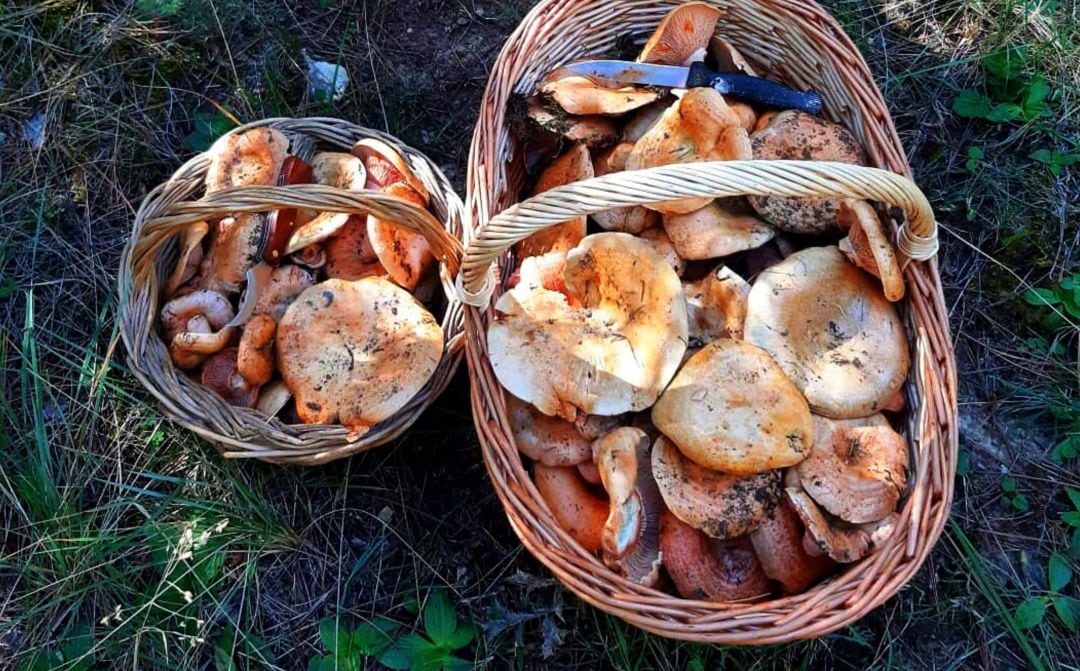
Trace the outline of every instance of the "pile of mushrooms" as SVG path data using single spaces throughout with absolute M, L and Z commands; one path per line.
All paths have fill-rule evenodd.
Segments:
M 802 592 L 843 565 L 863 558 L 893 532 L 907 484 L 908 446 L 892 424 L 905 405 L 902 390 L 909 368 L 908 343 L 895 304 L 905 292 L 889 229 L 873 204 L 852 199 L 688 198 L 578 217 L 534 234 L 514 247 L 516 267 L 497 305 L 486 337 L 492 369 L 504 389 L 509 426 L 520 452 L 532 462 L 535 488 L 567 535 L 630 582 L 668 590 L 690 600 L 734 601 Z M 553 154 L 538 170 L 535 192 L 598 175 L 677 162 L 764 159 L 810 159 L 863 163 L 866 155 L 853 135 L 841 126 L 799 111 L 756 108 L 706 88 L 671 93 L 641 86 L 610 90 L 583 78 L 556 75 L 542 82 L 528 106 L 532 126 L 522 139 L 530 156 Z M 639 61 L 682 64 L 704 59 L 717 70 L 757 74 L 732 46 L 714 34 L 720 12 L 693 2 L 672 10 L 648 42 Z
M 244 213 L 189 225 L 182 234 L 176 266 L 164 282 L 160 327 L 173 364 L 235 406 L 253 408 L 293 423 L 342 424 L 355 440 L 402 408 L 430 379 L 443 353 L 443 331 L 427 304 L 434 305 L 439 285 L 434 255 L 423 237 L 371 216 L 281 208 L 268 213 Z M 204 190 L 208 194 L 230 187 L 313 183 L 351 190 L 376 190 L 389 193 L 426 208 L 430 195 L 404 159 L 392 146 L 375 139 L 359 140 L 350 152 L 313 151 L 310 141 L 265 127 L 224 136 L 212 146 Z

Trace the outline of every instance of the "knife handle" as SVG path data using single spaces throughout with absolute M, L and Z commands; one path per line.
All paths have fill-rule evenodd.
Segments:
M 785 109 L 796 109 L 812 114 L 820 114 L 822 107 L 822 97 L 814 91 L 800 92 L 764 78 L 738 74 L 721 74 L 713 71 L 700 62 L 694 62 L 690 66 L 687 78 L 687 87 L 712 87 L 721 93 L 763 105 Z

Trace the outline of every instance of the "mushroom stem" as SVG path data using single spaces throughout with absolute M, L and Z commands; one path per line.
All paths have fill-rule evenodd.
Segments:
M 609 510 L 608 502 L 590 491 L 574 467 L 550 467 L 539 464 L 534 464 L 534 482 L 541 495 L 551 510 L 558 524 L 588 552 L 598 552 L 601 547 L 603 530 Z

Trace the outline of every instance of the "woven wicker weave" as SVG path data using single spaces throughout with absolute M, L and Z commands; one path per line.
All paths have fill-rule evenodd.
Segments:
M 463 347 L 462 314 L 450 280 L 457 273 L 461 250 L 461 202 L 440 170 L 429 159 L 390 136 L 333 118 L 267 119 L 235 129 L 233 133 L 257 126 L 271 126 L 287 134 L 307 136 L 320 148 L 348 151 L 361 138 L 379 138 L 399 150 L 430 193 L 430 212 L 381 193 L 348 191 L 317 185 L 299 185 L 283 187 L 245 187 L 222 190 L 198 201 L 210 160 L 204 153 L 186 162 L 169 180 L 148 193 L 136 215 L 132 234 L 123 254 L 119 275 L 122 336 L 128 351 L 131 370 L 160 403 L 167 416 L 216 445 L 226 457 L 252 457 L 275 462 L 308 465 L 327 462 L 386 443 L 404 432 L 445 388 L 460 361 Z M 186 224 L 238 212 L 264 211 L 286 205 L 321 211 L 371 213 L 425 235 L 441 265 L 442 284 L 448 300 L 442 320 L 445 337 L 444 355 L 430 381 L 395 416 L 376 425 L 359 440 L 348 441 L 346 428 L 336 425 L 290 425 L 251 409 L 233 407 L 174 367 L 156 328 L 160 300 L 159 288 L 176 261 L 178 235 Z
M 616 39 L 630 32 L 643 40 L 679 0 L 545 0 L 535 7 L 509 39 L 492 69 L 472 144 L 467 201 L 475 229 L 463 263 L 460 293 L 466 302 L 466 330 L 474 416 L 487 468 L 510 522 L 525 546 L 580 598 L 643 629 L 666 636 L 706 643 L 767 644 L 819 636 L 850 624 L 894 595 L 918 570 L 941 533 L 951 505 L 957 446 L 955 364 L 935 259 L 936 230 L 929 204 L 910 180 L 910 170 L 882 98 L 862 57 L 834 20 L 814 3 L 803 0 L 713 0 L 724 13 L 717 28 L 758 70 L 798 88 L 822 92 L 828 117 L 852 129 L 866 148 L 874 169 L 829 163 L 772 161 L 687 164 L 610 175 L 548 191 L 514 208 L 525 178 L 521 155 L 505 114 L 512 95 L 530 94 L 538 78 L 571 59 L 612 54 Z M 913 352 L 911 374 L 905 388 L 909 410 L 904 430 L 911 448 L 913 466 L 897 529 L 870 556 L 802 594 L 751 603 L 713 603 L 683 599 L 627 582 L 582 548 L 559 527 L 534 486 L 510 434 L 503 395 L 486 355 L 486 332 L 493 315 L 488 299 L 510 267 L 509 246 L 530 232 L 575 215 L 617 206 L 702 194 L 722 197 L 739 194 L 842 195 L 871 199 L 899 207 L 906 217 L 898 244 L 907 260 L 930 259 L 906 264 L 907 297 L 901 307 Z M 494 259 L 500 272 L 488 273 Z

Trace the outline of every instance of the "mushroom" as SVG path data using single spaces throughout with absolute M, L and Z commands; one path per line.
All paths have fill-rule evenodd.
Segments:
M 303 268 L 295 265 L 287 264 L 275 268 L 266 287 L 259 295 L 252 314 L 259 315 L 269 315 L 276 321 L 280 321 L 290 304 L 306 289 L 314 284 L 314 274 Z
M 801 489 L 789 487 L 784 490 L 788 500 L 806 528 L 805 546 L 808 539 L 821 555 L 826 555 L 838 563 L 850 563 L 861 559 L 867 555 L 875 544 L 879 543 L 889 536 L 897 518 L 889 517 L 881 524 L 872 523 L 868 525 L 860 526 L 851 525 L 840 520 L 831 520 L 826 517 L 807 493 Z
M 805 459 L 813 441 L 813 424 L 808 405 L 797 389 L 764 350 L 749 343 L 728 339 L 718 339 L 707 344 L 684 365 L 652 408 L 652 421 L 678 448 L 681 453 L 700 466 L 736 475 L 745 475 L 793 465 Z
M 722 95 L 710 87 L 690 89 L 674 104 L 665 111 L 661 117 L 636 143 L 627 161 L 627 169 L 633 170 L 676 163 L 719 160 L 747 160 L 753 157 L 750 140 L 737 115 L 725 102 Z M 713 199 L 704 197 L 692 197 L 648 205 L 652 209 L 672 213 L 688 213 L 702 208 Z
M 365 165 L 355 155 L 339 152 L 320 152 L 314 156 L 311 166 L 314 183 L 352 191 L 360 191 L 365 188 L 367 177 Z M 339 212 L 321 212 L 313 218 L 294 229 L 285 248 L 285 254 L 292 254 L 310 245 L 323 241 L 336 233 L 355 215 Z
M 679 277 L 686 271 L 686 262 L 677 252 L 669 237 L 663 227 L 654 227 L 642 231 L 637 237 L 645 242 L 668 263 Z
M 587 116 L 592 115 L 614 116 L 623 114 L 657 100 L 661 94 L 657 89 L 629 86 L 614 88 L 602 86 L 585 77 L 574 75 L 568 75 L 557 71 L 539 85 L 540 93 L 549 97 L 568 114 Z
M 803 547 L 804 529 L 797 515 L 786 500 L 781 500 L 772 512 L 749 537 L 766 576 L 779 582 L 786 594 L 798 594 L 828 573 L 835 565 L 831 560 L 820 555 L 811 556 Z
M 220 292 L 208 290 L 199 290 L 174 299 L 163 306 L 159 317 L 163 330 L 164 340 L 169 346 L 170 356 L 175 365 L 182 369 L 195 368 L 205 360 L 207 355 L 220 351 L 227 345 L 233 334 L 233 329 L 226 326 L 234 318 L 234 311 L 228 299 Z
M 436 260 L 428 242 L 424 236 L 406 229 L 395 223 L 367 215 L 367 240 L 383 267 L 394 282 L 409 290 L 414 289 L 423 277 L 436 266 Z M 369 138 L 357 142 L 352 152 L 361 158 L 367 170 L 367 180 L 364 188 L 385 192 L 422 208 L 426 208 L 431 197 L 423 183 L 413 172 L 403 156 L 387 143 Z
M 637 234 L 645 229 L 654 226 L 659 219 L 658 213 L 643 206 L 632 206 L 611 209 L 593 214 L 593 219 L 602 229 Z M 625 170 L 627 158 L 635 145 L 631 142 L 622 142 L 595 155 L 592 162 L 594 175 L 600 176 Z
M 593 461 L 589 460 L 577 464 L 577 468 L 580 475 L 587 483 L 594 485 L 601 485 L 602 482 L 598 467 L 596 465 Z
M 496 378 L 508 392 L 536 406 L 542 413 L 572 420 L 580 413 L 610 415 L 642 410 L 654 403 L 677 369 L 687 342 L 686 309 L 677 275 L 646 243 L 625 233 L 602 233 L 589 236 L 568 253 L 564 275 L 568 295 L 580 302 L 581 307 L 573 307 L 564 293 L 520 286 L 504 293 L 496 303 L 496 318 L 487 331 L 487 347 Z
M 580 307 L 580 303 L 568 292 L 564 275 L 566 266 L 566 251 L 556 251 L 529 257 L 522 260 L 518 268 L 508 280 L 508 286 L 512 288 L 519 286 L 532 289 L 537 289 L 541 288 L 560 293 L 567 297 L 568 302 L 571 307 Z
M 742 339 L 750 285 L 730 269 L 725 266 L 720 266 L 695 282 L 684 283 L 684 290 L 687 306 L 689 334 L 692 341 L 703 345 L 719 338 Z
M 208 152 L 210 160 L 205 179 L 206 194 L 210 194 L 229 187 L 259 185 L 275 185 L 288 151 L 288 138 L 281 132 L 271 127 L 258 127 L 235 133 L 228 133 L 213 143 Z
M 609 513 L 602 531 L 601 542 L 605 562 L 633 582 L 647 586 L 654 585 L 658 578 L 661 561 L 659 542 L 660 517 L 663 506 L 652 472 L 650 457 L 650 439 L 644 431 L 631 427 L 620 427 L 609 432 L 592 444 L 593 460 L 597 467 L 603 486 L 609 497 Z
M 761 246 L 774 237 L 777 230 L 751 214 L 745 200 L 741 198 L 726 198 L 714 200 L 702 208 L 685 214 L 663 214 L 663 226 L 680 257 L 689 260 L 700 260 L 721 257 Z
M 731 538 L 749 533 L 758 527 L 776 505 L 780 494 L 780 472 L 775 470 L 742 476 L 712 470 L 699 465 L 684 456 L 670 439 L 662 435 L 654 443 L 652 455 L 653 474 L 667 508 L 682 521 L 714 538 Z
M 276 323 L 273 317 L 264 314 L 253 316 L 244 327 L 241 336 L 237 357 L 237 369 L 247 382 L 255 387 L 269 382 L 274 373 L 274 359 L 273 352 Z
M 848 262 L 835 246 L 802 249 L 761 274 L 750 291 L 745 328 L 745 340 L 766 350 L 806 398 L 814 413 L 838 419 L 866 416 L 880 410 L 901 387 L 907 375 L 910 361 L 905 330 L 894 305 L 886 300 L 870 277 Z
M 743 600 L 767 594 L 770 590 L 769 581 L 749 541 L 744 537 L 723 540 L 712 538 L 682 521 L 666 509 L 662 512 L 660 542 L 664 565 L 681 597 L 689 599 L 722 602 Z
M 366 278 L 358 281 L 331 279 L 306 289 L 287 309 L 277 328 L 277 349 L 278 369 L 295 396 L 297 412 L 304 423 L 330 423 L 337 421 L 349 429 L 349 438 L 360 438 L 374 425 L 390 417 L 410 401 L 432 376 L 443 353 L 443 331 L 434 317 L 407 292 L 389 281 L 379 278 Z
M 669 107 L 676 101 L 674 97 L 666 96 L 634 111 L 624 125 L 622 130 L 621 141 L 635 143 L 647 132 L 651 129 Z
M 256 400 L 258 396 L 259 386 L 251 383 L 240 374 L 237 368 L 238 352 L 237 348 L 227 348 L 218 352 L 209 358 L 203 366 L 201 374 L 201 381 L 202 385 L 216 392 L 230 405 L 249 408 L 255 406 Z
M 554 251 L 566 251 L 574 247 L 584 238 L 586 230 L 586 217 L 582 215 L 536 232 L 516 244 L 514 248 L 519 259 Z M 587 147 L 579 142 L 550 163 L 539 176 L 533 194 L 538 194 L 553 188 L 594 177 L 592 162 Z
M 773 117 L 767 126 L 751 135 L 752 155 L 754 159 L 785 159 L 831 161 L 861 165 L 865 163 L 865 155 L 855 136 L 842 126 L 800 111 L 786 110 Z M 804 198 L 769 196 L 749 196 L 750 203 L 761 217 L 778 228 L 795 233 L 813 234 L 838 230 L 837 214 L 840 198 Z
M 179 288 L 194 277 L 198 271 L 204 255 L 204 251 L 201 243 L 209 230 L 209 225 L 205 222 L 197 222 L 187 226 L 181 237 L 179 255 L 173 271 L 166 280 L 163 290 L 163 295 L 168 298 L 174 296 Z
M 908 450 L 903 437 L 894 430 L 882 415 L 877 414 L 865 418 L 842 420 L 814 416 L 814 442 L 810 455 L 796 467 L 803 488 L 822 508 L 845 521 L 858 524 L 880 520 L 893 512 L 906 485 L 908 462 Z
M 605 499 L 591 491 L 575 467 L 552 467 L 537 463 L 534 467 L 534 484 L 553 514 L 557 523 L 576 541 L 587 551 L 595 553 L 600 550 L 602 533 L 608 516 L 609 506 Z
M 328 277 L 350 280 L 357 280 L 373 276 L 380 276 L 386 273 L 367 235 L 366 215 L 355 215 L 336 233 L 325 241 L 324 248 L 326 255 L 326 273 Z
M 287 404 L 292 397 L 291 392 L 283 380 L 278 379 L 260 388 L 256 409 L 269 417 L 275 417 Z
M 639 62 L 670 65 L 688 65 L 694 61 L 703 61 L 705 52 L 722 12 L 709 4 L 698 2 L 692 2 L 680 5 L 669 11 L 643 48 L 638 60 Z
M 559 418 L 545 415 L 529 404 L 507 393 L 506 400 L 510 427 L 518 449 L 529 458 L 546 466 L 573 466 L 592 460 L 592 442 L 617 425 L 617 418 L 582 415 L 573 423 Z
M 712 36 L 709 42 L 708 49 L 708 56 L 711 61 L 712 66 L 717 72 L 726 73 L 742 74 L 752 76 L 757 76 L 755 69 L 750 65 L 739 51 L 727 40 L 719 36 Z
M 848 232 L 846 237 L 840 241 L 839 248 L 852 263 L 880 279 L 885 296 L 891 302 L 899 301 L 904 295 L 905 289 L 903 277 L 895 252 L 884 227 L 874 208 L 865 201 L 845 199 L 840 204 L 837 217 L 840 227 Z
M 554 111 L 544 104 L 539 96 L 533 96 L 528 103 L 528 117 L 541 128 L 573 142 L 580 142 L 591 148 L 606 146 L 615 142 L 619 134 L 612 119 L 598 115 L 578 116 L 567 115 L 560 110 Z

